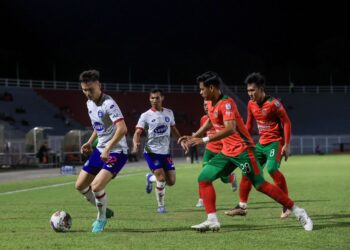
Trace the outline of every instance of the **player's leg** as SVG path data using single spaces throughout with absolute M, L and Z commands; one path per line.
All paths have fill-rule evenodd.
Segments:
M 203 200 L 207 216 L 207 220 L 197 225 L 193 225 L 192 228 L 199 231 L 218 230 L 220 229 L 220 224 L 217 217 L 216 210 L 216 195 L 214 187 L 212 183 L 213 181 L 222 176 L 226 176 L 234 170 L 234 166 L 228 162 L 230 162 L 229 158 L 225 156 L 221 153 L 218 153 L 215 157 L 211 159 L 210 163 L 205 166 L 201 171 L 198 178 L 199 187 L 203 196 Z
M 91 188 L 93 193 L 95 197 L 96 207 L 98 212 L 97 219 L 93 224 L 92 232 L 102 232 L 107 222 L 107 215 L 106 217 L 108 199 L 107 198 L 107 194 L 105 188 L 112 178 L 113 178 L 117 175 L 124 166 L 127 160 L 127 155 L 122 153 L 110 153 L 110 155 L 107 163 L 104 163 L 101 171 L 97 174 L 95 178 L 91 184 Z
M 264 152 L 267 158 L 266 167 L 267 170 L 273 180 L 275 185 L 279 187 L 287 196 L 288 194 L 288 189 L 285 177 L 284 176 L 279 170 L 281 160 L 281 156 L 282 142 L 278 141 L 280 142 L 274 142 L 269 144 L 264 147 Z M 285 207 L 284 206 L 282 210 L 281 217 L 283 219 L 288 218 L 290 211 Z
M 165 188 L 167 179 L 166 178 L 165 170 L 168 162 L 168 155 L 162 155 L 150 153 L 144 153 L 144 156 L 147 162 L 150 169 L 153 173 L 154 176 L 156 180 L 156 186 L 155 193 L 158 206 L 157 211 L 160 213 L 165 213 L 166 211 L 164 205 Z M 175 178 L 173 181 L 174 181 L 175 184 Z M 175 168 L 172 169 L 175 170 Z M 171 161 L 171 156 L 170 159 Z
M 240 200 L 238 204 L 232 209 L 227 211 L 225 211 L 225 214 L 229 216 L 234 216 L 238 215 L 240 216 L 244 216 L 247 214 L 248 210 L 248 200 L 250 192 L 252 188 L 252 185 L 249 179 L 243 174 L 240 182 L 239 193 Z M 266 162 L 266 157 L 263 150 L 263 147 L 258 143 L 256 146 L 255 155 L 261 166 Z
M 311 231 L 313 228 L 313 223 L 304 209 L 300 208 L 295 205 L 293 200 L 292 200 L 279 188 L 275 185 L 273 185 L 265 180 L 263 176 L 262 169 L 257 161 L 256 162 L 254 150 L 249 148 L 239 156 L 239 161 L 242 162 L 246 157 L 246 161 L 243 165 L 239 165 L 243 172 L 249 179 L 253 185 L 258 191 L 263 193 L 273 199 L 277 202 L 291 210 L 301 223 L 306 231 Z
M 75 184 L 75 188 L 93 205 L 95 206 L 95 198 L 92 192 L 90 184 L 91 184 L 93 180 L 100 170 L 102 166 L 101 164 L 99 151 L 96 148 L 84 165 L 78 176 L 77 180 Z
M 152 154 L 144 153 L 144 157 L 152 173 L 147 173 L 146 176 L 146 189 L 145 187 L 146 193 L 150 194 L 152 191 L 153 187 L 153 183 L 156 183 L 156 177 L 153 172 L 154 171 L 153 168 L 154 163 L 153 159 Z
M 210 150 L 206 148 L 203 155 L 202 162 L 202 168 L 204 168 L 208 163 L 216 154 L 211 151 Z M 196 205 L 194 205 L 198 208 L 200 208 L 204 207 L 203 200 L 203 194 L 202 196 L 200 188 L 198 188 L 199 198 Z
M 159 213 L 164 213 L 166 212 L 165 207 L 165 201 L 164 203 L 165 196 L 166 178 L 165 170 L 162 168 L 161 168 L 154 170 L 154 172 L 153 172 L 156 178 L 156 186 L 155 193 L 158 206 L 157 211 Z

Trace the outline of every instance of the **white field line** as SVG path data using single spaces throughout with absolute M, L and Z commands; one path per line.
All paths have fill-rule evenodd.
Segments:
M 51 188 L 64 186 L 73 184 L 76 181 L 70 181 L 72 182 L 67 182 L 58 184 L 54 184 L 50 185 L 36 187 L 25 189 L 16 190 L 12 191 L 4 192 L 0 193 L 0 196 L 5 195 L 16 194 L 14 193 L 28 192 L 38 190 Z M 127 177 L 141 175 L 145 174 L 144 173 L 143 171 L 142 173 L 128 174 L 117 176 L 117 179 Z M 195 166 L 188 166 L 186 167 L 182 167 L 181 169 L 191 168 Z
M 75 183 L 75 181 L 70 181 L 72 182 L 67 182 L 58 184 L 54 184 L 50 185 L 36 187 L 25 189 L 23 189 L 11 191 L 0 193 L 0 197 L 2 195 L 8 195 L 17 193 L 26 192 L 37 190 L 52 188 L 57 187 L 63 186 L 70 185 Z M 123 177 L 127 177 L 132 176 L 139 175 L 141 174 L 128 174 L 124 175 L 118 176 L 118 179 Z

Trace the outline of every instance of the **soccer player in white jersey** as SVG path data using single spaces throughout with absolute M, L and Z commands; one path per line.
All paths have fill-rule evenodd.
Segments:
M 81 154 L 86 154 L 91 153 L 90 157 L 84 165 L 78 177 L 75 185 L 77 190 L 84 195 L 89 202 L 96 207 L 98 212 L 96 221 L 92 224 L 92 232 L 97 233 L 102 232 L 107 222 L 107 218 L 110 218 L 114 212 L 107 208 L 107 195 L 105 191 L 106 185 L 118 174 L 125 164 L 127 160 L 127 151 L 128 149 L 125 136 L 127 129 L 123 116 L 116 102 L 109 96 L 103 93 L 101 89 L 101 84 L 99 81 L 99 72 L 95 70 L 89 70 L 81 73 L 80 76 L 81 87 L 83 92 L 88 99 L 87 106 L 92 125 L 94 131 L 88 141 L 81 146 Z M 92 144 L 97 137 L 99 142 L 92 152 Z
M 133 153 L 137 153 L 140 145 L 140 137 L 144 129 L 147 133 L 147 137 L 144 149 L 144 155 L 149 167 L 153 174 L 146 174 L 146 192 L 151 194 L 152 188 L 152 183 L 156 182 L 156 197 L 158 205 L 157 212 L 162 213 L 166 212 L 164 205 L 165 187 L 166 185 L 171 186 L 175 184 L 176 176 L 175 167 L 170 154 L 170 135 L 172 134 L 177 138 L 181 137 L 180 134 L 175 125 L 174 115 L 171 109 L 161 107 L 164 99 L 163 92 L 159 89 L 155 89 L 150 92 L 149 100 L 151 105 L 150 109 L 143 113 L 142 113 L 136 126 L 136 129 L 133 138 Z

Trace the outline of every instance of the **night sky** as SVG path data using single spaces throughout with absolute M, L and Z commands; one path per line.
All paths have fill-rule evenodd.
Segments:
M 348 84 L 350 80 L 350 41 L 346 8 L 331 3 L 301 4 L 295 2 L 277 1 L 209 1 L 205 0 L 171 1 L 150 0 L 146 1 L 88 1 L 6 0 L 0 2 L 1 13 L 0 18 L 1 37 L 0 46 L 0 77 L 16 78 L 17 74 L 23 79 L 53 80 L 55 71 L 56 80 L 77 81 L 79 73 L 86 69 L 95 68 L 101 71 L 101 80 L 106 82 L 165 83 L 169 81 L 173 84 L 194 84 L 195 77 L 204 71 L 213 70 L 219 73 L 227 83 L 241 84 L 246 75 L 254 71 L 263 72 L 271 84 L 287 84 L 289 79 L 298 84 L 329 84 L 331 80 L 333 84 Z

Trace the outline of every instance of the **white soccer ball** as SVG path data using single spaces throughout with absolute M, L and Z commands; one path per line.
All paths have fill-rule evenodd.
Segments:
M 72 219 L 70 215 L 67 212 L 63 211 L 57 211 L 52 215 L 50 220 L 50 224 L 52 228 L 55 232 L 65 232 L 69 231 L 72 225 Z

